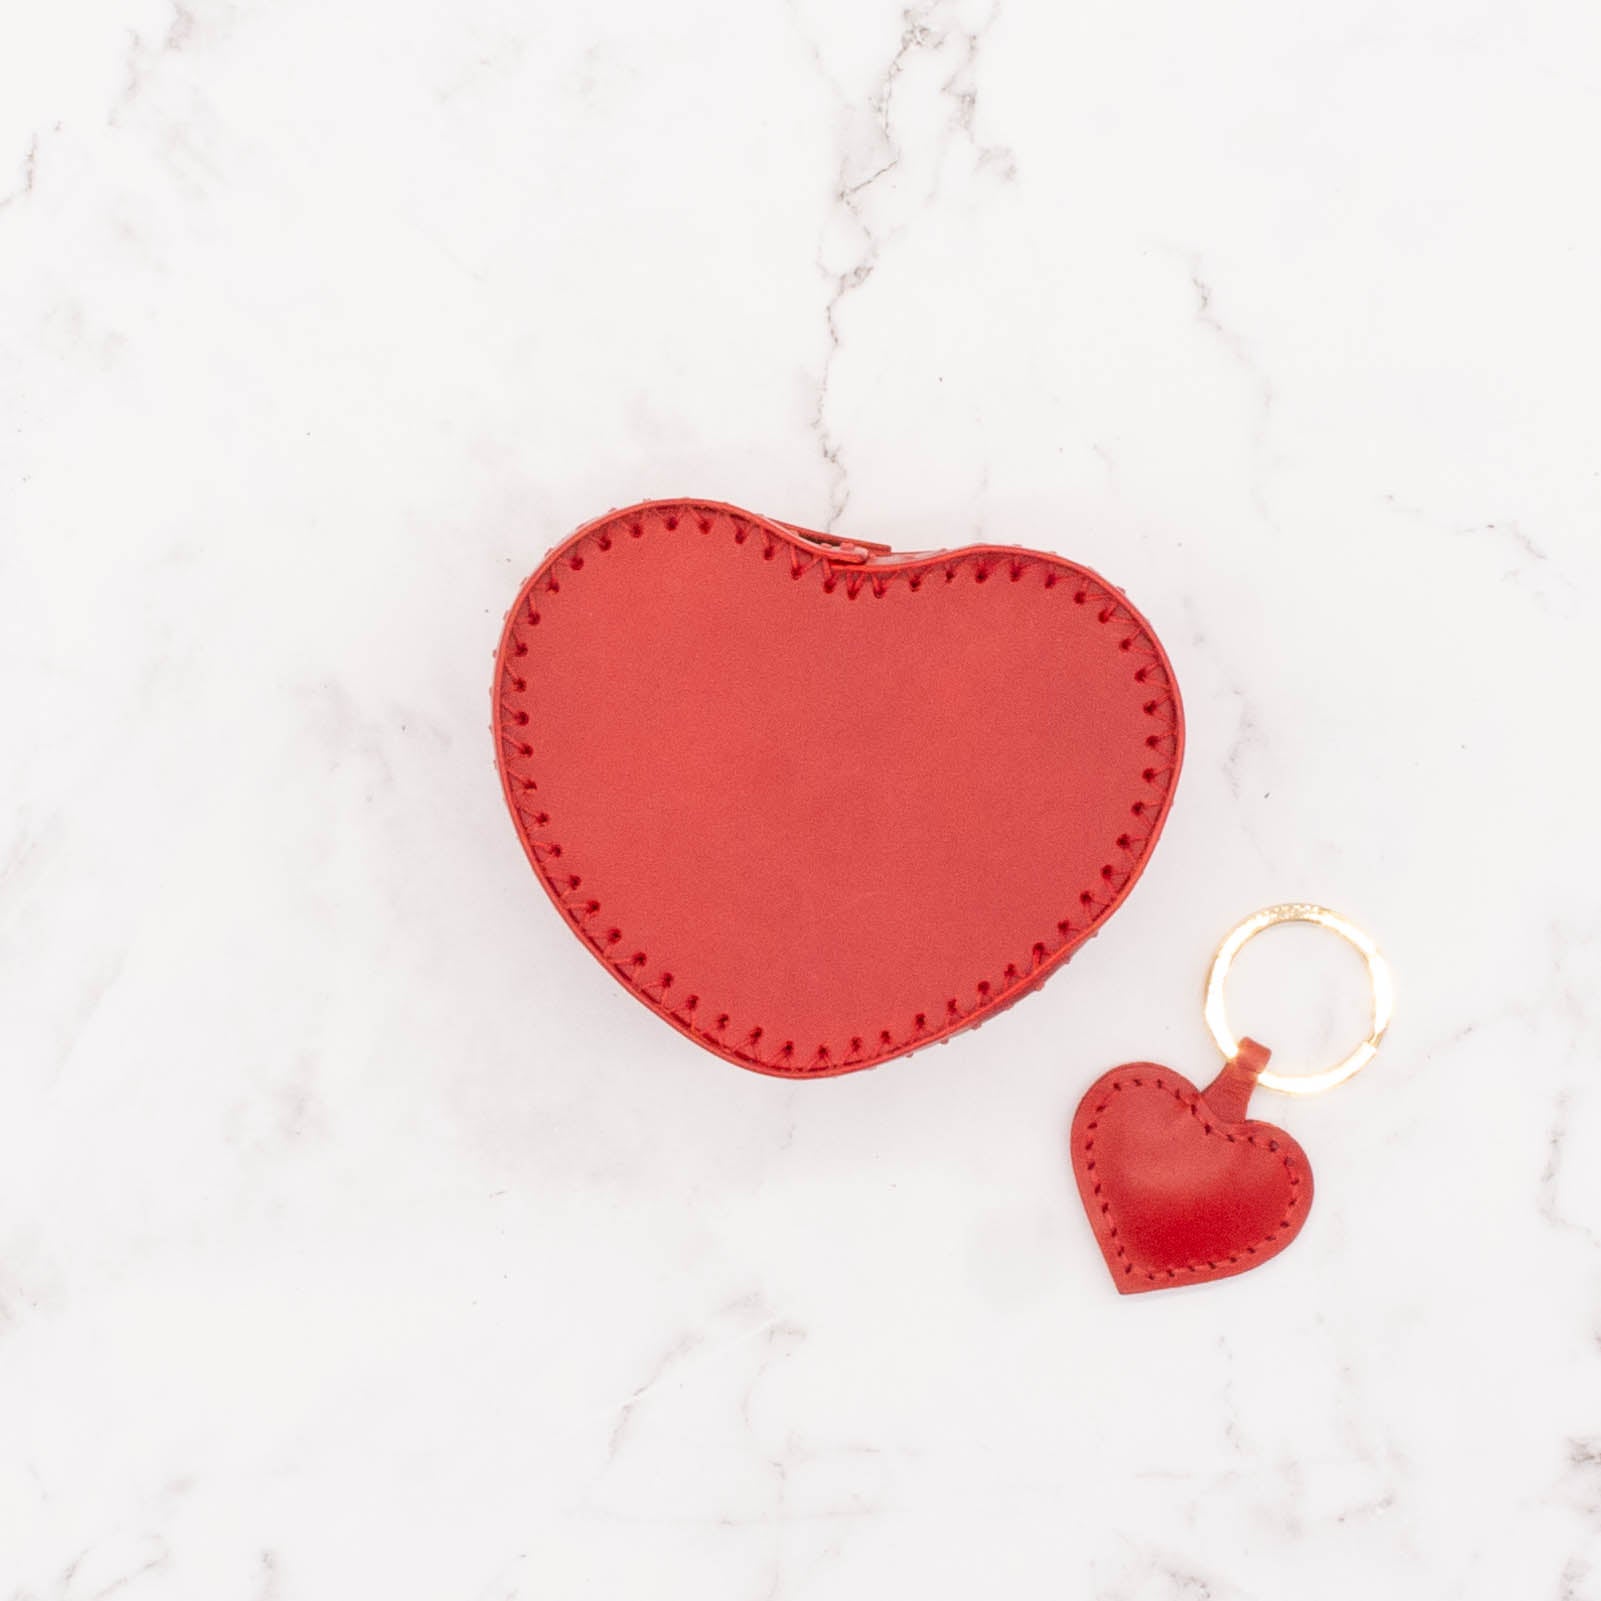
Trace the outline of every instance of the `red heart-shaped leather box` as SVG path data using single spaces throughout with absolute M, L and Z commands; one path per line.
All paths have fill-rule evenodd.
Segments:
M 557 909 L 609 973 L 689 1039 L 741 1066 L 793 1078 L 843 1073 L 880 1063 L 977 1023 L 1037 986 L 1115 911 L 1138 878 L 1164 823 L 1181 763 L 1184 724 L 1172 670 L 1151 628 L 1119 592 L 1082 567 L 1038 551 L 985 545 L 903 556 L 706 501 L 659 501 L 611 513 L 582 528 L 545 558 L 508 614 L 495 670 L 494 732 L 505 795 L 526 854 Z

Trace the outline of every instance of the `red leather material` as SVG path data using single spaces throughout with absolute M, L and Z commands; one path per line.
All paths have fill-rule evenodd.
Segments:
M 1055 556 L 989 545 L 915 557 L 808 533 L 720 504 L 671 500 L 614 512 L 577 531 L 528 579 L 508 616 L 497 662 L 493 727 L 506 799 L 530 863 L 567 922 L 616 979 L 691 1040 L 742 1066 L 785 1076 L 823 1076 L 868 1067 L 975 1024 L 1036 986 L 1107 920 L 1135 883 L 1167 815 L 1182 755 L 1182 712 L 1169 665 L 1147 623 L 1102 579 Z
M 1269 1053 L 1248 1040 L 1205 1093 L 1171 1069 L 1147 1062 L 1127 1064 L 1098 1078 L 1080 1102 L 1071 1133 L 1072 1160 L 1081 1198 L 1118 1291 L 1132 1293 L 1227 1277 L 1259 1265 L 1287 1247 L 1305 1222 L 1314 1192 L 1307 1156 L 1291 1136 L 1270 1124 L 1244 1118 L 1250 1093 Z

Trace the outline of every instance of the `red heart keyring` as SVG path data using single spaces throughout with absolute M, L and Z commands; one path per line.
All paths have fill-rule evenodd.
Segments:
M 1285 1131 L 1244 1117 L 1251 1090 L 1268 1053 L 1251 1040 L 1203 1094 L 1185 1077 L 1153 1063 L 1131 1063 L 1101 1076 L 1081 1101 L 1072 1129 L 1073 1164 L 1081 1198 L 1116 1286 L 1123 1294 L 1225 1277 L 1263 1263 L 1289 1245 L 1304 1223 L 1312 1198 L 1312 1172 L 1302 1149 Z
M 1170 1068 L 1146 1061 L 1127 1064 L 1099 1077 L 1079 1103 L 1070 1134 L 1071 1160 L 1081 1200 L 1117 1290 L 1127 1294 L 1229 1277 L 1263 1264 L 1289 1246 L 1306 1221 L 1313 1194 L 1312 1168 L 1299 1144 L 1284 1129 L 1245 1117 L 1250 1097 L 1257 1084 L 1294 1094 L 1314 1093 L 1343 1082 L 1373 1058 L 1394 1009 L 1389 968 L 1366 935 L 1322 906 L 1290 902 L 1255 914 L 1230 932 L 1214 958 L 1206 986 L 1205 1019 L 1226 1060 L 1223 1069 L 1204 1091 Z M 1228 1025 L 1223 990 L 1229 968 L 1244 943 L 1265 929 L 1291 921 L 1327 926 L 1353 944 L 1366 961 L 1372 992 L 1372 1024 L 1367 1038 L 1341 1062 L 1320 1073 L 1286 1076 L 1265 1071 L 1270 1052 L 1252 1039 L 1236 1039 Z
M 1183 715 L 1171 668 L 1154 632 L 1124 596 L 1085 568 L 1044 552 L 988 544 L 913 556 L 798 528 L 720 503 L 684 500 L 639 505 L 592 521 L 552 552 L 524 586 L 507 617 L 494 676 L 493 725 L 504 794 L 527 859 L 569 928 L 626 989 L 686 1037 L 739 1066 L 788 1077 L 828 1076 L 873 1066 L 977 1024 L 1039 985 L 1118 909 L 1143 870 L 1171 805 L 1183 749 Z

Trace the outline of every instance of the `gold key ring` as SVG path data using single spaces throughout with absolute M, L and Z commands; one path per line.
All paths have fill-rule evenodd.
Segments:
M 1240 1043 L 1227 1022 L 1224 989 L 1229 970 L 1244 945 L 1267 928 L 1284 923 L 1311 923 L 1328 929 L 1344 938 L 1363 957 L 1371 985 L 1372 1019 L 1369 1035 L 1353 1051 L 1332 1067 L 1314 1073 L 1289 1075 L 1262 1070 L 1256 1081 L 1264 1087 L 1292 1094 L 1308 1095 L 1330 1089 L 1350 1078 L 1373 1058 L 1392 1018 L 1394 995 L 1390 967 L 1373 942 L 1365 933 L 1325 907 L 1304 903 L 1286 903 L 1262 909 L 1244 920 L 1226 936 L 1213 958 L 1206 980 L 1204 1015 L 1210 1034 L 1228 1061 L 1239 1055 Z

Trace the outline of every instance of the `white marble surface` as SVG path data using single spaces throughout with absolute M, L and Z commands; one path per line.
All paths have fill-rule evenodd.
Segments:
M 1601 19 L 1587 0 L 1325 6 L 851 0 L 596 6 L 424 0 L 18 0 L 0 42 L 0 1448 L 0 1597 L 7 1601 L 625 1598 L 766 1601 L 997 1597 L 1169 1601 L 1601 1597 L 1601 910 L 1594 814 L 1601 512 Z M 741 1074 L 670 1033 L 608 979 L 551 914 L 503 817 L 486 726 L 492 643 L 516 584 L 571 526 L 615 503 L 698 493 L 911 548 L 985 538 L 1049 544 L 1122 583 L 1165 635 L 1189 702 L 1190 760 L 1167 838 L 1126 910 L 1044 993 L 949 1046 L 849 1079 L 795 1086 Z M 1337 1095 L 1267 1106 L 1310 1151 L 1319 1204 L 1288 1255 L 1232 1283 L 1124 1301 L 1114 1296 L 1073 1194 L 1061 1147 L 1072 1104 L 1093 1075 L 1133 1055 L 1209 1072 L 1196 992 L 1215 938 L 1257 904 L 1321 898 L 1372 928 L 1395 961 L 1401 1009 L 1380 1063 Z M 1310 935 L 1252 953 L 1235 1002 L 1280 1053 L 1330 1048 L 1360 1007 L 1353 974 Z

